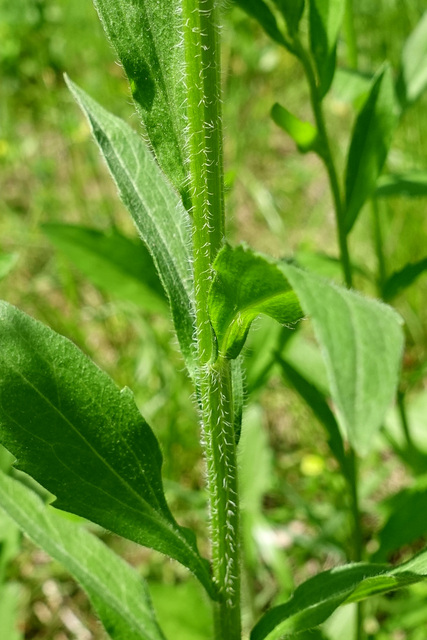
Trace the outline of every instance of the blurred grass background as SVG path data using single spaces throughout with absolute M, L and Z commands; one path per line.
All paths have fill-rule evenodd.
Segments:
M 202 534 L 206 531 L 203 467 L 191 386 L 185 375 L 168 320 L 112 300 L 95 288 L 50 245 L 40 226 L 47 222 L 77 223 L 102 229 L 115 226 L 127 235 L 136 235 L 128 215 L 121 204 L 89 132 L 63 81 L 64 72 L 108 109 L 139 127 L 126 82 L 105 37 L 90 0 L 0 0 L 0 270 L 5 255 L 11 267 L 0 281 L 1 296 L 73 340 L 120 384 L 134 389 L 138 404 L 159 438 L 164 452 L 167 487 L 176 514 Z M 229 4 L 223 33 L 224 115 L 229 234 L 233 241 L 244 241 L 276 256 L 289 256 L 299 251 L 321 251 L 337 256 L 335 226 L 325 174 L 317 158 L 298 154 L 293 144 L 269 119 L 270 108 L 277 100 L 304 119 L 311 120 L 306 83 L 297 62 L 268 39 L 254 21 Z M 287 596 L 295 583 L 344 559 L 345 538 L 348 534 L 344 486 L 328 453 L 324 433 L 302 402 L 275 373 L 258 393 L 247 417 L 248 432 L 256 423 L 265 478 L 247 490 L 258 494 L 271 525 L 263 529 L 257 520 L 259 542 L 266 553 L 261 562 L 253 558 L 248 541 L 247 573 L 255 579 L 254 599 L 258 607 Z M 36 640 L 99 639 L 106 637 L 90 613 L 84 595 L 56 564 L 25 540 L 7 571 L 10 579 L 20 585 L 19 616 L 23 637 Z M 425 0 L 360 0 L 355 11 L 361 70 L 372 74 L 386 58 L 397 68 L 402 44 L 425 10 Z M 390 272 L 425 256 L 427 231 L 426 199 L 394 198 L 380 205 L 386 231 L 384 244 Z M 416 618 L 419 603 L 427 594 L 422 586 L 393 600 L 385 598 L 372 606 L 372 639 L 426 640 L 427 616 Z M 160 556 L 102 533 L 108 543 L 113 545 L 151 580 L 159 611 L 174 596 L 196 589 L 183 570 L 162 560 Z M 380 520 L 375 501 L 409 483 L 407 470 L 386 448 L 366 462 L 363 490 L 365 527 L 371 536 Z M 387 166 L 394 171 L 427 168 L 427 95 L 406 113 L 396 135 Z M 408 349 L 405 362 L 408 370 L 425 363 L 427 351 L 427 278 L 422 277 L 395 302 L 407 324 Z M 326 112 L 338 157 L 343 159 L 355 113 L 337 85 L 327 99 Z M 370 273 L 376 270 L 369 208 L 361 216 L 350 239 L 352 255 Z M 199 623 L 182 638 L 203 638 L 203 613 Z M 258 338 L 271 335 L 273 327 L 267 323 L 259 326 Z M 361 278 L 356 284 L 375 296 L 375 287 Z M 388 615 L 398 601 L 400 624 Z M 420 380 L 414 392 L 425 395 L 425 381 Z M 345 65 L 345 44 L 340 42 L 340 60 Z M 257 333 L 247 351 L 256 353 Z

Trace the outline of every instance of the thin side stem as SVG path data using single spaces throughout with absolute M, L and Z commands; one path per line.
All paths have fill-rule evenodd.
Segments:
M 363 555 L 363 542 L 361 524 L 361 517 L 358 490 L 358 463 L 356 454 L 354 450 L 350 449 L 348 460 L 350 493 L 351 495 L 351 509 L 353 521 L 353 562 L 361 562 Z M 363 606 L 363 602 L 357 602 L 355 636 L 355 640 L 362 640 L 364 637 L 363 623 L 364 617 Z
M 296 36 L 293 43 L 298 57 L 302 63 L 309 86 L 311 104 L 317 128 L 322 151 L 321 156 L 327 172 L 334 206 L 339 247 L 340 251 L 340 258 L 346 286 L 352 288 L 352 266 L 350 260 L 347 239 L 347 233 L 345 223 L 345 207 L 342 195 L 329 137 L 323 112 L 322 101 L 319 94 L 316 76 L 311 59 L 298 37 Z M 363 546 L 358 490 L 358 477 L 357 458 L 355 452 L 351 449 L 348 456 L 349 468 L 349 484 L 353 525 L 353 559 L 357 562 L 361 560 Z M 357 607 L 356 640 L 362 640 L 364 634 L 363 629 L 363 613 L 362 604 L 358 603 Z
M 347 61 L 350 68 L 357 69 L 358 67 L 358 55 L 356 34 L 354 20 L 354 5 L 353 0 L 346 0 L 344 23 L 344 28 L 347 51 Z
M 399 388 L 397 395 L 397 403 L 402 426 L 407 446 L 409 451 L 414 451 L 416 448 L 413 441 L 411 436 L 407 414 L 406 408 L 405 395 L 404 391 Z
M 371 207 L 373 223 L 374 242 L 378 266 L 378 291 L 382 299 L 383 298 L 384 292 L 384 286 L 386 279 L 386 267 L 383 246 L 383 236 L 381 222 L 379 214 L 378 201 L 374 196 L 371 200 Z
M 297 36 L 294 41 L 294 46 L 298 57 L 303 65 L 309 86 L 311 104 L 322 148 L 322 158 L 327 172 L 334 205 L 339 248 L 340 250 L 340 259 L 346 284 L 349 289 L 352 285 L 352 272 L 348 248 L 344 217 L 345 211 L 337 173 L 331 149 L 329 136 L 327 130 L 323 112 L 322 103 L 318 90 L 315 73 L 309 56 Z
M 219 40 L 216 0 L 183 0 L 183 16 L 186 69 L 189 146 L 189 169 L 192 204 L 194 268 L 198 361 L 198 392 L 201 409 L 203 441 L 207 470 L 207 479 L 210 513 L 213 578 L 217 585 L 220 599 L 214 607 L 215 640 L 241 640 L 240 602 L 239 508 L 238 503 L 236 450 L 234 431 L 233 396 L 230 362 L 222 358 L 217 359 L 207 306 L 208 295 L 212 277 L 212 264 L 224 238 L 224 200 L 220 87 Z

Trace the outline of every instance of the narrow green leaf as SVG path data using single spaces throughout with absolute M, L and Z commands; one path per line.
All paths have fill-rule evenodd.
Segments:
M 381 425 L 385 414 L 393 399 L 398 381 L 404 339 L 401 318 L 393 309 L 375 300 L 365 298 L 355 292 L 337 286 L 315 275 L 298 269 L 291 265 L 281 265 L 283 270 L 297 295 L 304 311 L 312 319 L 317 340 L 322 350 L 328 375 L 332 399 L 337 411 L 338 420 L 353 447 L 362 455 L 368 452 L 373 440 L 373 435 Z
M 219 353 L 228 358 L 236 358 L 244 345 L 251 323 L 261 313 L 268 315 L 283 324 L 290 324 L 302 319 L 302 312 L 296 296 L 283 273 L 275 262 L 242 246 L 234 249 L 227 245 L 219 253 L 214 264 L 215 277 L 210 291 L 208 303 L 212 325 L 216 335 Z
M 315 151 L 321 155 L 321 150 L 319 142 L 317 129 L 309 122 L 302 121 L 292 114 L 280 104 L 275 103 L 271 111 L 271 116 L 274 122 L 282 129 L 290 135 L 296 144 L 298 149 L 302 153 L 306 153 L 310 151 Z
M 427 85 L 427 10 L 417 25 L 406 41 L 401 56 L 401 79 L 404 89 L 404 102 L 407 104 L 412 104 L 418 99 L 425 89 Z
M 402 196 L 407 197 L 423 197 L 427 196 L 427 172 L 423 171 L 414 171 L 404 174 L 387 174 L 378 178 L 375 194 L 376 197 Z
M 233 406 L 234 426 L 234 430 L 236 442 L 236 446 L 239 442 L 241 433 L 243 414 L 243 409 L 245 398 L 246 386 L 245 384 L 243 364 L 241 358 L 235 358 L 231 364 L 231 370 L 233 394 Z
M 291 35 L 295 34 L 298 30 L 299 24 L 303 14 L 304 10 L 305 0 L 274 0 L 275 4 L 284 17 L 287 25 L 288 30 Z
M 328 441 L 330 449 L 345 475 L 348 473 L 347 463 L 345 453 L 343 441 L 338 424 L 331 410 L 323 393 L 307 380 L 293 367 L 280 356 L 275 356 L 286 378 L 308 405 L 315 415 L 325 428 L 329 436 Z
M 179 561 L 193 571 L 212 596 L 213 587 L 207 562 L 200 557 L 193 532 L 178 525 L 169 510 L 163 491 L 161 475 L 162 456 L 154 434 L 137 409 L 132 392 L 126 388 L 120 391 L 114 382 L 69 341 L 3 301 L 0 306 L 0 437 L 2 444 L 18 459 L 17 467 L 33 477 L 57 498 L 54 506 L 84 517 L 116 533 L 141 544 L 155 549 Z
M 81 585 L 86 592 L 107 632 L 113 640 L 165 640 L 153 612 L 147 588 L 141 576 L 97 538 L 79 525 L 65 518 L 58 512 L 44 504 L 40 498 L 21 483 L 0 472 L 0 506 L 34 542 L 46 551 L 51 557 L 60 562 Z
M 387 156 L 397 122 L 397 113 L 392 75 L 390 67 L 386 64 L 374 79 L 370 93 L 356 120 L 352 136 L 347 162 L 345 183 L 346 193 L 346 217 L 345 222 L 347 233 L 351 230 L 363 205 L 373 192 Z
M 334 75 L 336 63 L 336 50 L 338 35 L 344 15 L 345 4 L 345 0 L 310 0 L 309 9 L 309 25 L 310 45 L 316 66 L 318 77 L 320 96 L 324 97 L 330 88 Z
M 186 139 L 185 88 L 183 80 L 184 54 L 182 39 L 181 13 L 179 0 L 170 0 L 160 3 L 156 0 L 93 0 L 107 35 L 115 49 L 129 79 L 133 97 L 160 165 L 175 187 L 180 192 L 187 207 L 189 203 L 186 166 Z
M 276 18 L 264 0 L 235 0 L 235 3 L 243 9 L 247 14 L 256 19 L 264 30 L 270 37 L 273 40 L 284 47 L 289 48 L 289 43 L 278 27 Z
M 390 300 L 392 299 L 415 282 L 418 277 L 427 270 L 427 257 L 415 263 L 409 263 L 400 270 L 393 273 L 386 281 L 384 285 L 383 295 L 385 300 Z
M 386 500 L 382 507 L 386 509 L 388 516 L 379 534 L 379 548 L 373 557 L 374 561 L 381 562 L 386 560 L 389 553 L 397 550 L 402 547 L 413 543 L 426 535 L 427 531 L 427 513 L 425 507 L 427 503 L 427 478 L 424 476 L 416 479 L 412 487 L 404 489 Z
M 391 568 L 386 565 L 379 565 L 363 563 L 343 566 L 319 574 L 298 587 L 289 601 L 269 610 L 254 627 L 250 636 L 251 640 L 278 640 L 294 637 L 294 634 L 314 628 L 324 622 L 338 607 L 348 603 L 361 601 L 373 595 L 396 590 L 427 579 L 427 552 L 424 551 L 410 561 L 395 568 Z
M 122 300 L 130 301 L 148 311 L 167 313 L 167 303 L 164 292 L 151 256 L 144 244 L 124 236 L 114 229 L 107 233 L 91 228 L 74 225 L 49 223 L 42 226 L 43 231 L 54 245 L 80 270 L 98 287 L 108 294 Z
M 89 121 L 94 135 L 119 190 L 122 199 L 132 216 L 138 231 L 152 256 L 164 288 L 170 301 L 173 319 L 180 346 L 189 368 L 193 369 L 194 349 L 193 341 L 194 333 L 194 303 L 191 259 L 190 220 L 177 195 L 166 180 L 144 142 L 125 122 L 109 113 L 93 100 L 72 82 L 67 80 L 70 90 Z
M 395 393 L 403 347 L 403 335 L 400 318 L 391 308 L 335 285 L 315 275 L 303 271 L 290 264 L 278 262 L 241 246 L 234 249 L 226 245 L 219 254 L 214 264 L 215 275 L 209 297 L 210 318 L 217 338 L 219 353 L 232 359 L 241 351 L 252 321 L 261 312 L 284 324 L 297 322 L 304 313 L 312 318 L 317 339 L 323 352 L 333 401 L 337 409 L 338 419 L 354 448 L 361 454 L 367 453 L 372 442 L 372 436 L 379 427 Z

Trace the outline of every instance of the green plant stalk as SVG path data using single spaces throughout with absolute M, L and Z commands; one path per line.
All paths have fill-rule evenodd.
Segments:
M 349 254 L 344 218 L 345 210 L 342 197 L 336 168 L 331 149 L 329 137 L 327 130 L 322 106 L 322 102 L 319 96 L 315 72 L 310 58 L 297 35 L 293 42 L 296 53 L 302 64 L 309 86 L 311 106 L 315 120 L 322 149 L 321 159 L 323 160 L 327 173 L 334 205 L 339 248 L 340 250 L 340 259 L 343 271 L 345 282 L 348 288 L 352 288 L 352 272 Z
M 354 5 L 353 0 L 346 0 L 344 23 L 344 27 L 347 50 L 347 61 L 350 68 L 357 69 L 358 67 L 358 55 L 356 34 L 354 22 Z
M 340 256 L 341 263 L 346 286 L 351 289 L 353 283 L 352 272 L 345 226 L 345 208 L 342 196 L 337 172 L 332 152 L 328 133 L 323 112 L 322 103 L 318 90 L 315 73 L 311 59 L 297 35 L 294 39 L 295 51 L 304 69 L 309 86 L 311 105 L 315 120 L 322 150 L 321 156 L 327 172 L 334 206 Z M 348 456 L 349 464 L 349 486 L 351 501 L 351 509 L 353 524 L 353 559 L 357 562 L 362 559 L 362 535 L 360 523 L 360 512 L 358 490 L 358 477 L 357 458 L 354 449 L 350 448 Z M 358 603 L 355 636 L 355 640 L 363 640 L 363 612 L 362 603 Z
M 194 267 L 197 345 L 199 366 L 198 375 L 198 392 L 200 400 L 210 511 L 213 576 L 218 588 L 220 600 L 215 607 L 215 640 L 241 640 L 240 606 L 239 511 L 238 505 L 236 449 L 233 425 L 233 401 L 230 362 L 220 357 L 215 361 L 216 352 L 207 307 L 208 294 L 211 282 L 213 261 L 223 242 L 225 228 L 220 87 L 219 41 L 217 18 L 217 2 L 213 0 L 183 0 L 183 15 L 187 94 L 190 186 L 192 202 Z
M 410 431 L 407 413 L 406 408 L 405 396 L 405 392 L 401 389 L 399 389 L 397 395 L 397 402 L 401 423 L 405 438 L 407 446 L 409 451 L 414 452 L 416 449 Z
M 358 461 L 355 451 L 351 448 L 348 455 L 348 468 L 349 472 L 348 476 L 351 499 L 351 509 L 353 521 L 353 561 L 358 562 L 362 561 L 363 550 L 362 545 L 362 536 L 358 488 Z M 356 619 L 355 640 L 361 640 L 364 636 L 363 623 L 364 617 L 363 606 L 363 602 L 357 602 Z
M 383 237 L 381 223 L 379 213 L 378 202 L 376 198 L 372 196 L 371 205 L 373 224 L 374 242 L 378 265 L 378 290 L 379 294 L 383 299 L 384 291 L 384 287 L 386 279 L 386 271 L 385 258 L 383 248 Z

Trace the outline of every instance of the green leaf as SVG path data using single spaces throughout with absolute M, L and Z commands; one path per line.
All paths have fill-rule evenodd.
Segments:
M 295 322 L 303 316 L 302 311 L 312 318 L 317 340 L 323 352 L 333 401 L 337 409 L 338 419 L 354 448 L 362 454 L 367 452 L 372 442 L 372 435 L 380 426 L 395 393 L 403 347 L 403 335 L 400 317 L 391 308 L 335 285 L 315 275 L 303 271 L 290 264 L 278 262 L 241 246 L 234 249 L 226 245 L 221 251 L 214 264 L 215 273 L 209 297 L 210 318 L 217 338 L 219 353 L 228 358 L 236 357 L 242 348 L 252 321 L 258 314 L 263 313 L 284 324 Z
M 406 41 L 402 51 L 401 60 L 401 80 L 404 90 L 404 103 L 408 104 L 412 104 L 418 99 L 425 89 L 427 85 L 427 10 L 417 25 Z
M 21 585 L 11 582 L 4 584 L 0 584 L 0 616 L 2 637 L 6 640 L 21 640 L 24 638 L 22 629 L 20 629 L 20 624 L 19 611 L 22 600 Z
M 310 151 L 315 151 L 321 155 L 321 149 L 319 143 L 317 129 L 311 123 L 302 121 L 289 112 L 289 111 L 276 102 L 271 111 L 271 116 L 274 122 L 282 129 L 290 135 L 296 144 L 298 149 L 302 154 Z
M 354 69 L 338 68 L 335 74 L 332 88 L 334 99 L 351 105 L 358 111 L 365 101 L 371 89 L 373 75 Z
M 212 596 L 213 587 L 207 562 L 200 557 L 193 532 L 178 525 L 170 512 L 164 496 L 161 475 L 162 456 L 154 434 L 136 407 L 132 392 L 126 388 L 120 391 L 114 382 L 69 341 L 3 301 L 0 305 L 0 438 L 2 443 L 18 460 L 18 468 L 31 476 L 58 498 L 54 506 L 84 517 L 116 533 L 141 544 L 155 549 L 179 561 L 193 571 Z
M 250 640 L 276 640 L 294 637 L 294 634 L 314 628 L 324 622 L 338 607 L 348 603 L 361 601 L 373 595 L 396 590 L 427 579 L 427 552 L 424 551 L 410 561 L 395 568 L 391 568 L 386 565 L 378 565 L 363 563 L 344 566 L 323 572 L 308 580 L 297 588 L 290 600 L 283 604 L 269 610 L 260 620 L 251 632 Z
M 387 156 L 397 122 L 397 116 L 393 82 L 390 66 L 386 64 L 374 79 L 370 93 L 365 103 L 357 117 L 351 140 L 346 169 L 345 187 L 346 211 L 345 225 L 347 232 L 351 230 L 364 203 L 373 193 Z
M 423 197 L 427 196 L 427 172 L 423 171 L 414 171 L 403 174 L 387 174 L 378 178 L 375 194 L 376 197 L 402 196 L 407 197 Z
M 242 358 L 236 358 L 231 363 L 232 388 L 233 390 L 233 402 L 234 430 L 236 441 L 236 446 L 239 442 L 241 433 L 243 414 L 243 410 L 246 394 L 246 388 L 244 376 Z
M 219 252 L 213 266 L 215 274 L 208 300 L 212 325 L 216 335 L 219 353 L 228 358 L 236 358 L 244 345 L 251 323 L 261 313 L 268 315 L 283 324 L 293 323 L 301 319 L 303 315 L 296 296 L 283 273 L 275 262 L 242 246 L 234 249 L 227 245 Z
M 149 586 L 153 604 L 166 635 L 171 640 L 213 640 L 212 610 L 198 584 L 193 581 L 171 584 L 154 582 Z
M 175 187 L 180 192 L 187 207 L 189 203 L 186 166 L 186 138 L 185 88 L 183 80 L 184 58 L 180 5 L 179 0 L 170 0 L 160 3 L 156 0 L 93 0 L 107 35 L 115 49 L 129 79 L 133 97 L 160 165 Z
M 96 612 L 109 635 L 114 640 L 165 640 L 155 618 L 146 585 L 140 575 L 96 537 L 79 525 L 63 517 L 60 513 L 44 504 L 39 497 L 21 483 L 0 472 L 0 506 L 34 542 L 46 551 L 51 557 L 60 562 L 81 585 L 86 592 Z
M 386 281 L 384 285 L 383 295 L 385 300 L 391 300 L 405 289 L 412 285 L 421 274 L 427 270 L 427 257 L 415 263 L 409 263 L 400 270 L 393 273 Z
M 289 49 L 289 44 L 284 36 L 278 27 L 276 18 L 264 0 L 235 0 L 235 3 L 249 15 L 257 20 L 266 33 L 270 36 L 270 38 L 279 44 Z
M 8 253 L 0 252 L 0 280 L 7 276 L 9 272 L 13 269 L 17 262 L 18 258 L 18 253 Z
M 0 511 L 0 586 L 4 581 L 6 568 L 8 564 L 20 551 L 20 533 L 14 522 L 8 517 Z M 4 473 L 1 470 L 0 473 Z
M 80 226 L 50 223 L 42 226 L 43 231 L 57 248 L 98 287 L 108 294 L 122 300 L 130 301 L 148 311 L 163 313 L 167 313 L 167 301 L 150 253 L 142 243 L 126 237 L 114 229 L 107 233 L 94 229 Z
M 287 379 L 312 410 L 314 414 L 323 425 L 328 433 L 328 443 L 331 451 L 340 465 L 344 475 L 348 474 L 348 467 L 342 438 L 337 421 L 329 406 L 325 397 L 321 391 L 313 384 L 304 378 L 294 367 L 281 357 L 277 355 L 276 359 Z
M 401 318 L 393 309 L 375 300 L 365 298 L 355 292 L 337 286 L 313 274 L 302 271 L 291 265 L 281 265 L 283 270 L 297 295 L 304 311 L 312 320 L 317 340 L 322 350 L 328 376 L 332 399 L 337 411 L 337 418 L 353 447 L 362 455 L 368 452 L 373 440 L 373 435 L 381 425 L 385 414 L 393 399 L 398 381 L 404 339 Z
M 412 487 L 404 489 L 386 500 L 382 506 L 388 513 L 387 519 L 379 534 L 379 548 L 373 557 L 374 561 L 379 562 L 386 560 L 389 553 L 395 551 L 404 546 L 409 545 L 424 537 L 427 532 L 427 515 L 425 507 L 427 503 L 427 476 L 416 479 Z
M 310 46 L 314 59 L 318 76 L 320 97 L 324 97 L 330 88 L 334 75 L 336 63 L 336 52 L 337 40 L 344 14 L 345 4 L 345 0 L 310 0 L 309 23 Z
M 298 31 L 299 24 L 303 14 L 304 8 L 305 0 L 274 0 L 275 4 L 284 17 L 290 34 L 293 35 Z
M 68 85 L 76 100 L 88 119 L 94 135 L 119 190 L 122 199 L 132 216 L 138 231 L 151 254 L 170 302 L 174 323 L 181 349 L 190 371 L 193 367 L 194 353 L 194 310 L 192 268 L 192 254 L 190 236 L 190 222 L 189 217 L 176 194 L 165 179 L 148 148 L 140 137 L 125 122 L 106 111 L 72 82 L 67 80 Z

